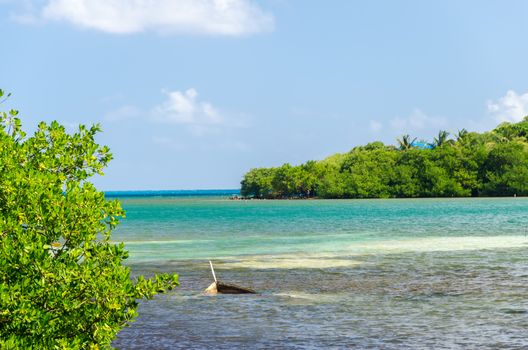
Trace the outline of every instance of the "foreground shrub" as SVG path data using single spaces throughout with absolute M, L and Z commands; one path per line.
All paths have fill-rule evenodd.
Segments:
M 57 122 L 39 124 L 35 133 L 29 137 L 23 132 L 17 111 L 0 112 L 0 349 L 91 349 L 108 348 L 116 333 L 135 317 L 139 299 L 152 297 L 157 293 L 171 289 L 178 284 L 177 275 L 158 275 L 148 280 L 142 277 L 132 280 L 129 268 L 122 264 L 127 255 L 122 243 L 117 245 L 110 241 L 110 234 L 124 214 L 118 201 L 108 201 L 88 180 L 92 175 L 100 174 L 112 157 L 107 147 L 102 147 L 95 143 L 94 137 L 100 130 L 98 126 L 87 128 L 81 125 L 76 133 L 70 134 Z M 0 99 L 4 93 L 0 89 Z

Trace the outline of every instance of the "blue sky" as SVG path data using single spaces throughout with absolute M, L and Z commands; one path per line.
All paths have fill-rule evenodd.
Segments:
M 441 128 L 455 133 L 460 128 L 479 131 L 490 129 L 501 121 L 517 121 L 528 113 L 528 88 L 527 1 L 414 1 L 188 0 L 0 0 L 0 23 L 2 42 L 0 87 L 14 94 L 2 107 L 19 109 L 26 127 L 31 128 L 40 120 L 58 120 L 71 129 L 77 124 L 101 123 L 104 131 L 97 140 L 111 147 L 115 157 L 103 177 L 93 180 L 103 190 L 237 188 L 243 174 L 252 167 L 297 164 L 310 159 L 319 159 L 377 139 L 390 144 L 404 133 L 429 140 Z

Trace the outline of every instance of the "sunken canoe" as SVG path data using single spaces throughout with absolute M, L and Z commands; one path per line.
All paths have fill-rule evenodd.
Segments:
M 256 294 L 256 291 L 252 289 L 231 284 L 228 284 L 218 281 L 211 261 L 209 261 L 210 266 L 214 281 L 203 293 L 210 294 Z
M 227 284 L 219 281 L 214 281 L 204 292 L 207 294 L 256 294 L 256 291 L 252 289 L 231 284 Z

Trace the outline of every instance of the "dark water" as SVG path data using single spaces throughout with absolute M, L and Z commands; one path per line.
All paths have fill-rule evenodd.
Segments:
M 404 200 L 372 201 L 264 201 L 246 203 L 213 199 L 126 199 L 123 204 L 128 211 L 128 220 L 116 233 L 115 238 L 129 243 L 133 273 L 179 272 L 182 285 L 174 291 L 141 304 L 137 321 L 119 334 L 113 345 L 122 349 L 282 348 L 303 349 L 321 348 L 400 349 L 528 349 L 528 240 L 526 229 L 528 222 L 528 199 Z M 200 292 L 212 282 L 207 257 L 213 257 L 219 279 L 255 288 L 260 294 L 238 296 L 228 295 L 206 296 Z

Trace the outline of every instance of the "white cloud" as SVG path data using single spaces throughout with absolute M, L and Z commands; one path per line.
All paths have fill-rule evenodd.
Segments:
M 412 114 L 405 118 L 396 118 L 391 121 L 391 126 L 395 129 L 399 131 L 416 131 L 434 128 L 432 129 L 445 126 L 448 123 L 444 117 L 433 117 L 426 114 L 419 109 L 415 109 Z
M 488 111 L 494 118 L 497 122 L 518 122 L 528 115 L 528 92 L 519 96 L 514 90 L 509 90 L 506 95 L 500 98 L 496 101 L 489 100 L 487 103 L 487 107 Z
M 272 15 L 264 11 L 251 0 L 50 0 L 41 12 L 44 19 L 70 22 L 80 27 L 94 29 L 106 32 L 120 34 L 137 33 L 151 30 L 164 33 L 191 33 L 236 36 L 245 35 L 273 30 L 274 24 L 274 19 Z
M 124 105 L 105 114 L 104 119 L 110 122 L 122 122 L 124 121 L 143 124 L 146 123 L 156 124 L 164 130 L 184 130 L 195 136 L 201 136 L 214 134 L 225 135 L 234 130 L 242 128 L 247 128 L 249 125 L 249 116 L 241 113 L 231 113 L 219 110 L 209 102 L 200 100 L 197 90 L 192 87 L 184 91 L 162 91 L 166 98 L 159 103 L 149 108 L 139 108 L 133 105 Z M 152 141 L 157 144 L 163 144 L 167 145 L 167 139 L 158 138 Z
M 184 124 L 197 127 L 202 126 L 221 124 L 224 120 L 217 109 L 208 102 L 203 102 L 198 100 L 198 93 L 193 87 L 183 92 L 181 91 L 173 91 L 165 92 L 167 98 L 163 103 L 153 108 L 151 114 L 154 119 L 160 122 L 171 124 Z

